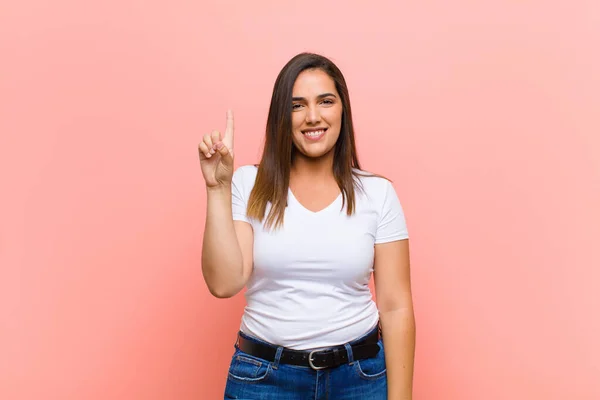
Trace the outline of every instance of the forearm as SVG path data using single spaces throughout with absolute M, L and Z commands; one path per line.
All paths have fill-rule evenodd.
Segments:
M 388 385 L 388 400 L 412 400 L 414 362 L 416 327 L 413 309 L 412 306 L 407 308 L 383 312 L 380 313 L 380 317 L 385 351 Z
M 243 286 L 243 260 L 233 223 L 231 196 L 231 187 L 207 190 L 207 209 L 202 252 L 202 269 L 204 278 L 211 293 L 217 297 L 230 297 L 236 294 Z

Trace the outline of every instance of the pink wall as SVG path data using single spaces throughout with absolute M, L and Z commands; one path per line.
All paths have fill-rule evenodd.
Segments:
M 8 400 L 215 399 L 220 397 L 244 298 L 219 301 L 210 297 L 201 277 L 200 262 L 205 196 L 195 147 L 203 134 L 224 126 L 226 107 L 235 109 L 237 165 L 258 159 L 271 89 L 277 72 L 292 55 L 307 49 L 333 57 L 346 74 L 353 101 L 363 166 L 393 179 L 405 207 L 411 232 L 414 290 L 418 327 L 415 400 L 599 399 L 600 277 L 600 4 L 596 1 L 465 1 L 377 2 L 185 1 L 51 1 L 31 0 L 0 3 L 0 398 Z

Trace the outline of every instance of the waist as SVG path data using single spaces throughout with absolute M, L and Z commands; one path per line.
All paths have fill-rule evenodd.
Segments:
M 298 306 L 293 312 L 274 307 L 266 307 L 252 303 L 246 306 L 239 330 L 248 335 L 273 344 L 297 350 L 303 350 L 333 346 L 352 341 L 368 332 L 377 325 L 379 318 L 378 308 L 374 302 L 368 301 L 357 307 L 341 307 L 322 304 L 322 308 L 318 312 Z
M 381 336 L 381 332 L 379 324 L 378 324 L 366 334 L 349 342 L 324 348 L 318 348 L 303 350 L 296 350 L 273 344 L 248 335 L 240 331 L 236 343 L 236 348 L 245 353 L 261 359 L 279 364 L 286 364 L 307 367 L 317 370 L 336 367 L 343 364 L 350 363 L 354 361 L 375 357 L 381 350 L 379 343 Z

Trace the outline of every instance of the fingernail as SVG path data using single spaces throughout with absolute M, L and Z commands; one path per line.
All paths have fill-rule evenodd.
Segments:
M 215 145 L 215 146 L 217 150 L 221 149 L 223 147 L 223 143 L 221 142 L 220 142 Z

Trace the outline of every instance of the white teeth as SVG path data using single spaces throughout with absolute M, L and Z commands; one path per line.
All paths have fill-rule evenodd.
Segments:
M 320 131 L 316 131 L 306 132 L 305 134 L 306 136 L 315 137 L 320 135 L 324 133 L 326 131 L 322 130 L 318 130 Z

